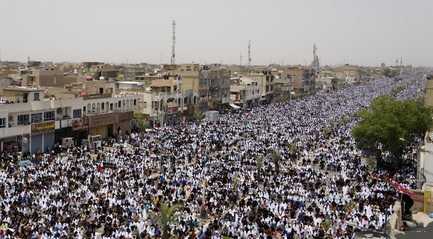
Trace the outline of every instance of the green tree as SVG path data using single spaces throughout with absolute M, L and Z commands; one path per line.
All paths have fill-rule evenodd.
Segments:
M 369 156 L 374 155 L 378 161 L 383 160 L 380 152 L 388 152 L 392 161 L 394 167 L 399 167 L 402 162 L 402 156 L 410 144 L 414 141 L 416 137 L 421 137 L 432 125 L 432 113 L 431 109 L 426 107 L 419 102 L 414 100 L 400 101 L 388 96 L 382 96 L 373 100 L 369 108 L 359 112 L 360 120 L 359 124 L 353 129 L 352 133 L 356 141 L 358 147 L 362 150 Z
M 387 77 L 394 77 L 398 75 L 398 70 L 394 69 L 387 67 L 389 68 L 385 68 L 383 72 L 383 75 Z
M 181 205 L 177 204 L 172 205 L 162 202 L 159 208 L 159 212 L 153 215 L 153 219 L 157 224 L 158 225 L 162 232 L 162 239 L 166 239 L 170 238 L 170 224 L 171 224 L 176 220 L 175 213 L 181 209 L 182 207 Z

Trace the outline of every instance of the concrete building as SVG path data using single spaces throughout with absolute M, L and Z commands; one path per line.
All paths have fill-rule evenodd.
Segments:
M 200 72 L 200 66 L 197 64 L 184 64 L 180 65 L 163 65 L 163 77 L 168 78 L 173 78 L 178 79 L 181 86 L 180 90 L 182 95 L 187 98 L 185 101 L 189 112 L 197 110 L 202 110 L 207 108 L 208 96 L 208 85 L 207 81 L 201 81 L 199 76 Z
M 420 147 L 417 168 L 417 177 L 419 184 L 418 186 L 420 187 L 424 184 L 431 188 L 433 185 L 433 131 L 431 130 L 426 133 L 424 140 L 424 145 Z M 433 107 L 433 76 L 430 75 L 425 77 L 427 78 L 424 98 L 424 103 L 426 106 Z
M 296 94 L 310 94 L 314 92 L 315 88 L 315 78 L 314 71 L 313 69 L 309 67 L 299 66 L 292 66 L 287 68 L 287 76 L 292 84 L 294 90 Z
M 248 78 L 245 79 L 251 79 L 256 82 L 257 82 L 259 88 L 260 94 L 260 102 L 265 103 L 265 102 L 269 103 L 272 99 L 273 95 L 273 91 L 274 77 L 271 72 L 272 71 L 264 70 L 261 72 L 249 72 L 251 73 L 244 75 Z
M 334 70 L 337 79 L 343 80 L 348 84 L 352 84 L 359 83 L 361 80 L 361 71 L 360 67 L 356 66 L 349 65 L 345 65 L 343 66 L 335 67 Z
M 259 82 L 255 79 L 248 77 L 235 77 L 231 78 L 232 84 L 230 88 L 230 101 L 233 105 L 246 108 L 258 105 L 262 96 L 261 97 Z
M 424 139 L 424 145 L 420 148 L 417 167 L 417 179 L 419 183 L 418 187 L 421 187 L 422 185 L 426 185 L 430 187 L 433 187 L 433 131 L 428 131 Z
M 317 78 L 316 85 L 316 89 L 319 90 L 330 90 L 335 89 L 335 87 L 332 83 L 336 81 L 333 79 L 338 79 L 336 78 L 336 74 L 333 70 L 325 69 L 320 72 Z
M 219 65 L 208 65 L 203 67 L 200 73 L 200 81 L 207 81 L 203 84 L 208 84 L 208 108 L 212 110 L 217 110 L 222 108 L 224 104 L 229 104 L 230 100 L 230 85 L 231 79 L 230 81 L 231 74 L 230 70 L 226 68 Z
M 33 82 L 33 86 L 48 87 L 63 87 L 69 84 L 74 83 L 78 81 L 78 79 L 76 75 L 66 75 L 63 70 L 62 71 L 59 67 L 53 66 L 44 68 L 38 69 L 36 69 L 32 70 L 32 76 L 34 77 Z
M 84 97 L 75 97 L 60 99 L 45 97 L 45 90 L 40 88 L 15 87 L 3 89 L 3 97 L 8 99 L 9 104 L 0 104 L 0 142 L 1 150 L 14 149 L 32 153 L 48 151 L 56 143 L 61 143 L 61 139 L 65 137 L 74 137 L 78 144 L 80 140 L 87 138 L 87 135 L 100 135 L 104 137 L 112 136 L 126 133 L 129 129 L 129 123 L 132 118 L 132 113 L 135 109 L 138 101 L 138 97 L 131 95 L 125 96 L 109 95 L 88 95 Z

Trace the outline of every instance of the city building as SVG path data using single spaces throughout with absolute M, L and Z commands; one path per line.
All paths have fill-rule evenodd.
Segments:
M 433 131 L 429 130 L 426 134 L 424 139 L 424 143 L 419 150 L 419 154 L 417 166 L 417 176 L 418 182 L 422 185 L 417 185 L 420 187 L 424 184 L 430 187 L 433 187 Z M 425 92 L 424 97 L 424 104 L 429 107 L 433 107 L 433 75 L 429 75 L 425 76 L 427 81 L 426 82 Z
M 230 89 L 231 79 L 230 81 L 231 74 L 230 70 L 220 65 L 205 65 L 200 72 L 200 81 L 202 80 L 207 81 L 208 89 L 208 108 L 212 110 L 217 110 L 223 108 L 223 105 L 226 105 L 230 103 Z
M 232 83 L 230 89 L 230 100 L 232 108 L 242 107 L 246 108 L 258 105 L 262 97 L 259 84 L 257 80 L 249 77 L 232 77 L 231 79 Z
M 47 87 L 64 87 L 69 84 L 77 82 L 78 78 L 76 75 L 69 75 L 65 74 L 65 72 L 58 67 L 54 66 L 50 66 L 45 68 L 35 69 L 32 70 L 32 74 L 33 80 L 32 85 L 34 86 Z
M 333 69 L 335 73 L 337 79 L 344 80 L 345 83 L 350 84 L 355 84 L 360 82 L 361 80 L 361 72 L 360 67 L 356 66 L 348 65 L 343 65 L 345 66 L 340 66 L 336 67 Z
M 269 103 L 272 99 L 273 95 L 273 91 L 274 77 L 271 71 L 267 70 L 264 70 L 260 72 L 250 72 L 247 74 L 245 74 L 246 79 L 250 79 L 256 82 L 259 88 L 259 93 L 260 97 L 259 101 L 263 103 Z M 240 79 L 242 80 L 245 78 L 243 77 Z
M 179 65 L 164 65 L 162 71 L 165 78 L 177 78 L 181 86 L 180 89 L 182 96 L 186 97 L 185 104 L 188 108 L 188 112 L 192 112 L 198 110 L 203 110 L 207 109 L 208 95 L 208 84 L 206 80 L 200 80 L 200 66 L 197 64 L 183 64 Z
M 89 135 L 99 135 L 102 137 L 106 137 L 125 134 L 130 131 L 130 122 L 132 119 L 132 112 L 137 108 L 138 97 L 131 95 L 124 95 L 88 94 L 82 97 L 68 97 L 62 98 L 46 97 L 46 89 L 26 87 L 11 87 L 3 89 L 2 98 L 6 100 L 0 104 L 0 145 L 2 150 L 7 149 L 13 149 L 31 153 L 44 152 L 52 148 L 55 143 L 61 143 L 62 138 L 67 137 L 73 137 L 78 144 Z
M 314 92 L 315 88 L 315 74 L 313 69 L 309 67 L 299 66 L 292 66 L 287 68 L 287 76 L 292 84 L 294 92 L 298 95 L 306 94 L 310 94 Z

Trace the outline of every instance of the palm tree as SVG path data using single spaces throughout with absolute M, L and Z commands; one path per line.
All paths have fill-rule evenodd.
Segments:
M 170 238 L 170 234 L 169 230 L 170 228 L 170 224 L 172 224 L 176 220 L 175 213 L 180 210 L 182 206 L 179 204 L 175 204 L 171 205 L 163 202 L 160 205 L 159 209 L 159 213 L 153 215 L 153 219 L 157 224 L 161 230 L 162 232 L 162 238 L 164 239 L 168 239 Z
M 273 150 L 272 153 L 272 158 L 275 168 L 275 172 L 276 170 L 277 174 L 280 172 L 280 166 L 279 164 L 281 159 L 281 155 L 275 150 Z
M 256 159 L 256 166 L 258 171 L 260 172 L 262 169 L 264 165 L 264 163 L 263 156 L 258 156 Z

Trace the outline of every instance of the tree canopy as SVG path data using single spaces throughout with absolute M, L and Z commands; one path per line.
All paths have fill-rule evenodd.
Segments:
M 373 100 L 370 107 L 359 112 L 360 120 L 359 124 L 353 129 L 352 133 L 359 148 L 369 155 L 375 155 L 378 160 L 382 160 L 381 152 L 388 152 L 392 161 L 398 165 L 401 163 L 402 157 L 409 145 L 414 142 L 417 137 L 422 137 L 425 132 L 432 126 L 432 113 L 431 109 L 423 105 L 421 102 L 413 100 L 400 101 L 388 96 L 382 96 Z

